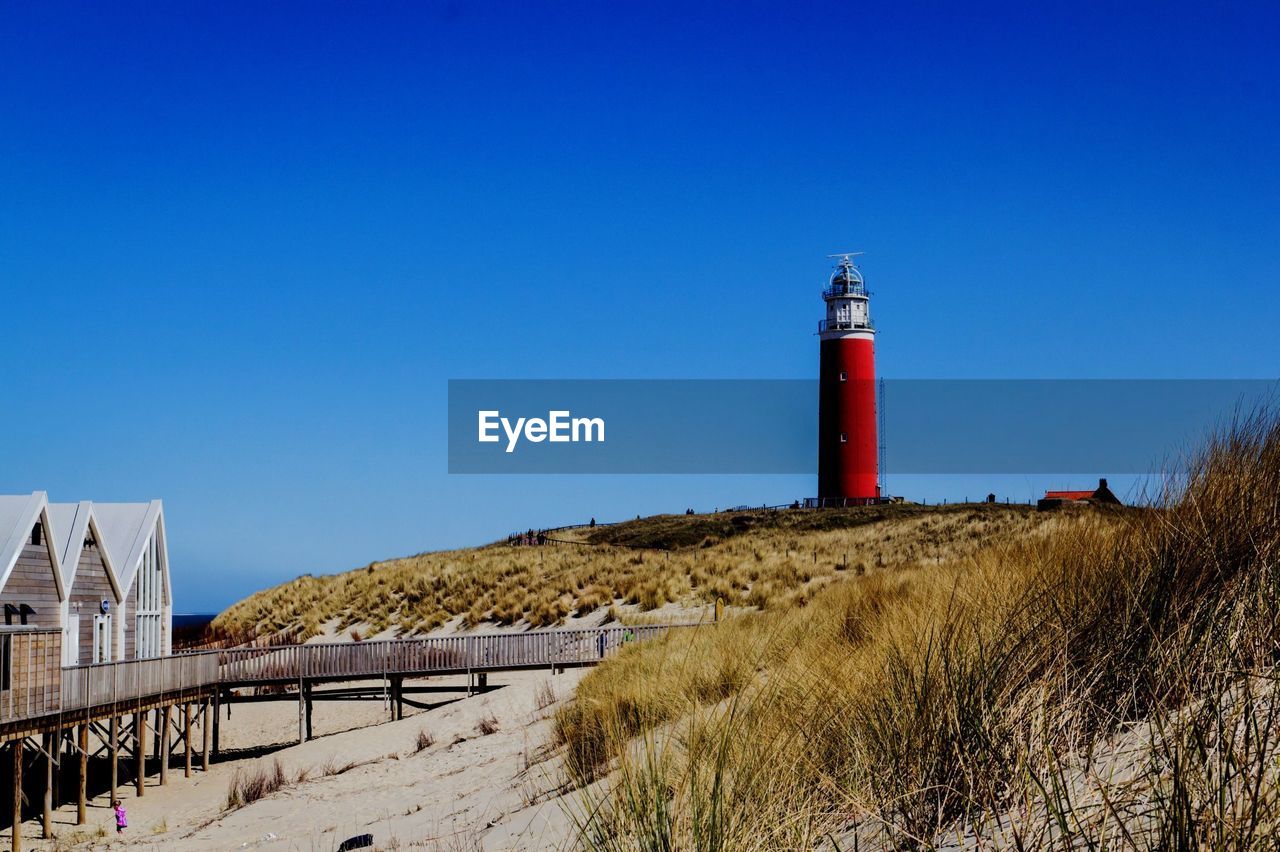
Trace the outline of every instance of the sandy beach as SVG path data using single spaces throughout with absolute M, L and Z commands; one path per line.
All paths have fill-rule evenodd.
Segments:
M 556 848 L 569 836 L 573 821 L 554 794 L 560 775 L 558 759 L 545 757 L 553 709 L 570 696 L 583 670 L 571 670 L 556 676 L 547 671 L 491 673 L 489 684 L 501 687 L 469 698 L 462 692 L 429 697 L 440 704 L 429 710 L 406 709 L 406 718 L 393 722 L 381 701 L 318 702 L 314 712 L 315 739 L 297 745 L 297 705 L 289 701 L 234 705 L 221 727 L 223 759 L 185 779 L 181 767 L 171 769 L 166 787 L 150 774 L 143 798 L 136 798 L 132 787 L 121 787 L 120 796 L 128 811 L 129 829 L 117 838 L 109 800 L 104 794 L 90 801 L 87 824 L 76 827 L 74 803 L 55 811 L 53 841 L 31 840 L 28 849 L 137 848 L 187 850 L 334 850 L 345 838 L 371 833 L 375 849 L 507 850 Z M 291 783 L 272 795 L 232 811 L 226 808 L 227 793 L 237 772 L 249 771 L 278 759 Z M 434 744 L 415 754 L 420 731 L 427 731 Z M 496 724 L 496 731 L 485 735 L 478 727 L 483 719 Z M 26 836 L 39 835 L 38 821 L 24 824 Z M 464 683 L 464 678 L 437 678 L 429 683 Z M 270 752 L 236 757 L 250 749 Z

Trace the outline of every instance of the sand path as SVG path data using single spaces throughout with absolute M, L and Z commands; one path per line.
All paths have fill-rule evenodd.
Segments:
M 562 846 L 573 824 L 554 792 L 560 773 L 558 758 L 543 759 L 554 708 L 572 694 L 583 670 L 553 676 L 546 671 L 493 673 L 489 683 L 503 688 L 457 700 L 389 723 L 382 702 L 318 702 L 315 712 L 316 740 L 282 747 L 269 755 L 216 762 L 207 774 L 196 770 L 190 780 L 173 768 L 165 788 L 151 775 L 143 799 L 122 789 L 131 828 L 118 839 L 106 796 L 91 801 L 87 825 L 74 826 L 75 807 L 65 805 L 55 813 L 55 841 L 32 841 L 26 848 L 145 848 L 173 850 L 299 850 L 332 852 L 344 838 L 370 832 L 378 849 L 544 849 Z M 296 738 L 297 708 L 292 702 L 233 705 L 231 719 L 222 721 L 221 741 L 229 756 L 238 748 L 259 747 Z M 290 780 L 305 772 L 306 777 L 261 800 L 230 812 L 224 808 L 234 774 L 269 765 L 278 759 Z M 426 729 L 435 744 L 415 754 L 416 736 Z M 486 718 L 496 721 L 497 731 L 485 736 L 476 727 Z M 26 834 L 38 832 L 38 823 L 26 822 Z M 548 685 L 556 702 L 539 708 L 549 698 Z M 440 678 L 431 683 L 462 682 Z

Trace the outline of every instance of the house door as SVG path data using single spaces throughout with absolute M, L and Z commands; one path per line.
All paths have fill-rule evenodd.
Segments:
M 94 615 L 93 652 L 92 662 L 96 663 L 107 662 L 111 661 L 111 616 L 108 614 Z
M 79 640 L 80 636 L 79 625 L 79 613 L 72 613 L 68 615 L 66 632 L 64 638 L 66 665 L 79 665 Z

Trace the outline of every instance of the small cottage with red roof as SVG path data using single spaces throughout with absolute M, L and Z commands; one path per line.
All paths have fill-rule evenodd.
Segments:
M 1043 498 L 1038 501 L 1037 506 L 1038 510 L 1048 510 L 1073 505 L 1121 505 L 1121 501 L 1116 496 L 1108 487 L 1106 478 L 1100 478 L 1097 489 L 1087 490 L 1047 490 Z

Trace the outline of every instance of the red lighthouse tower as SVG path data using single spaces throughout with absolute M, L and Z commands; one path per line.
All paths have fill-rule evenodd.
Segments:
M 818 506 L 858 505 L 878 502 L 876 403 L 874 348 L 875 329 L 869 314 L 869 297 L 862 275 L 851 259 L 861 252 L 831 256 L 841 258 L 822 295 L 826 305 L 826 318 L 819 323 L 820 349 L 819 454 Z

